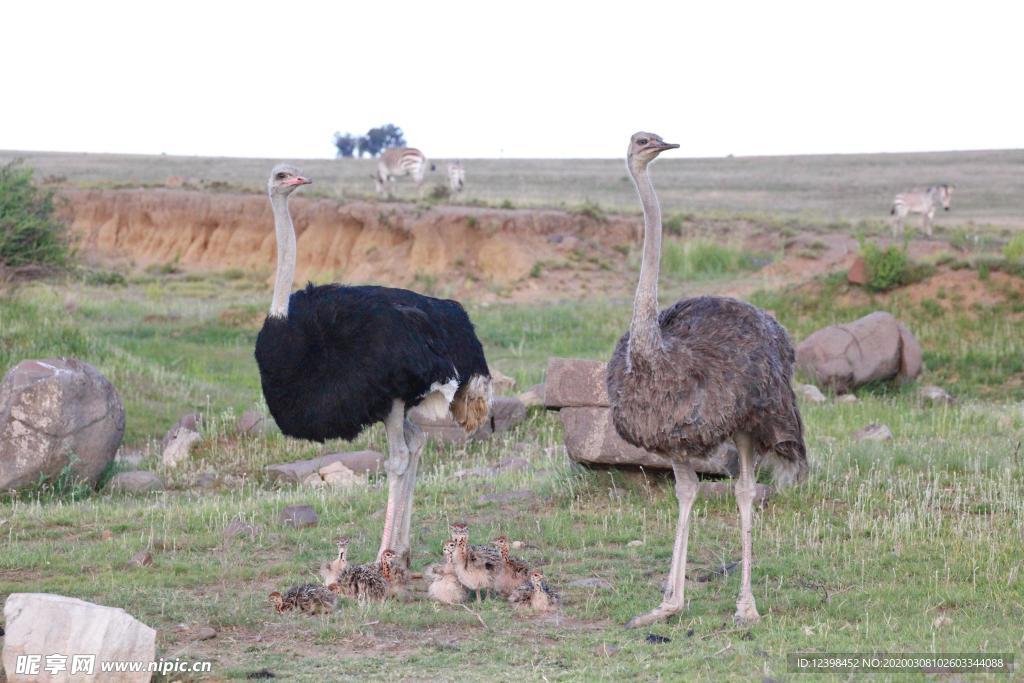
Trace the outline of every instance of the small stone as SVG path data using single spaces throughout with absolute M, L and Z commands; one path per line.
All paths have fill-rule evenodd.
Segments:
M 280 514 L 280 520 L 282 524 L 289 527 L 298 528 L 312 527 L 317 525 L 319 520 L 319 516 L 311 506 L 305 505 L 297 505 L 284 508 Z
M 851 284 L 862 286 L 868 284 L 868 277 L 865 260 L 858 255 L 854 261 L 847 274 L 847 281 Z
M 266 420 L 265 416 L 254 410 L 250 409 L 243 412 L 243 414 L 237 419 L 235 427 L 237 433 L 243 435 L 254 435 L 259 433 L 262 429 Z
M 524 547 L 525 545 L 523 541 L 518 540 L 511 542 L 511 547 L 514 549 L 520 549 Z
M 128 566 L 141 567 L 145 567 L 152 566 L 153 562 L 152 555 L 146 551 L 139 551 L 130 558 L 128 562 Z
M 202 641 L 213 639 L 218 635 L 216 630 L 213 627 L 205 626 L 195 630 L 193 634 L 195 640 Z
M 615 655 L 622 649 L 618 646 L 606 643 L 604 643 L 595 648 L 595 654 L 600 657 L 610 657 Z
M 835 400 L 838 403 L 856 403 L 860 400 L 858 398 L 855 394 L 849 393 L 837 396 Z
M 202 416 L 198 413 L 189 413 L 181 416 L 177 422 L 167 431 L 161 441 L 160 447 L 162 452 L 174 437 L 176 432 L 180 429 L 184 429 L 189 431 L 198 432 L 202 421 Z
M 164 490 L 164 483 L 158 475 L 148 470 L 135 470 L 137 471 L 120 472 L 114 475 L 107 484 L 106 489 L 111 492 L 130 493 L 145 493 Z
M 920 388 L 918 394 L 920 399 L 923 404 L 936 405 L 952 405 L 956 403 L 956 399 L 942 388 L 934 385 L 928 385 Z
M 367 483 L 365 475 L 359 476 L 340 462 L 334 462 L 321 468 L 318 473 L 325 484 L 335 488 L 346 489 L 359 486 L 363 486 Z
M 893 435 L 891 431 L 886 425 L 878 423 L 872 423 L 853 434 L 853 438 L 858 441 L 885 441 L 893 439 Z
M 632 540 L 627 543 L 627 547 L 639 547 L 644 545 L 644 541 L 637 539 L 633 539 L 635 540 Z
M 569 587 L 574 587 L 600 589 L 609 589 L 613 588 L 613 584 L 606 579 L 595 577 L 586 578 L 575 580 L 568 584 Z
M 224 538 L 229 539 L 236 536 L 245 535 L 254 538 L 260 531 L 259 527 L 253 526 L 238 516 L 228 524 L 223 533 Z
M 326 483 L 320 475 L 316 472 L 308 474 L 301 482 L 301 485 L 312 488 L 320 488 L 326 486 Z
M 939 628 L 950 625 L 952 623 L 952 619 L 947 616 L 941 613 L 933 622 L 933 628 Z
M 195 486 L 202 489 L 213 489 L 217 487 L 218 483 L 218 475 L 214 472 L 206 471 L 199 474 L 196 479 Z
M 813 403 L 824 403 L 827 399 L 816 386 L 809 384 L 798 384 L 794 386 L 795 393 L 798 397 Z

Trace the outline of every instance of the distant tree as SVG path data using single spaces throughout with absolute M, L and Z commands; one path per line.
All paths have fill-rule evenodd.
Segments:
M 0 167 L 0 265 L 15 268 L 30 265 L 61 267 L 69 263 L 70 251 L 67 239 L 67 227 L 55 216 L 54 191 L 36 188 L 32 180 L 32 169 L 22 165 L 19 159 Z
M 360 158 L 365 155 L 376 157 L 385 149 L 391 147 L 404 147 L 406 143 L 403 131 L 393 124 L 387 124 L 374 128 L 372 128 L 364 135 L 355 140 L 356 152 Z
M 336 148 L 337 157 L 349 158 L 353 157 L 358 143 L 357 138 L 350 133 L 342 134 L 337 131 L 334 135 L 334 144 Z

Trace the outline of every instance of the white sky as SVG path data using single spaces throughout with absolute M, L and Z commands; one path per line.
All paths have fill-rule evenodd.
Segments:
M 1024 147 L 1024 3 L 1013 1 L 757 2 L 572 2 L 519 0 L 504 2 L 360 1 L 134 2 L 24 0 L 5 4 L 0 20 L 0 149 L 308 158 L 333 156 L 333 131 L 361 132 L 389 121 L 403 127 L 408 141 L 433 157 L 619 157 L 630 133 L 645 128 L 681 144 L 686 156 L 938 150 Z

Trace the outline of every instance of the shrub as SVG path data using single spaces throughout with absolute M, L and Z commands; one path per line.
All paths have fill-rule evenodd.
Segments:
M 907 280 L 909 262 L 906 250 L 893 245 L 883 250 L 877 244 L 861 242 L 861 255 L 864 260 L 868 277 L 867 288 L 876 291 L 886 291 L 902 284 Z
M 1012 262 L 1024 262 L 1024 233 L 1017 233 L 1007 244 L 1002 251 L 1006 259 Z
M 745 270 L 753 270 L 757 267 L 752 257 L 738 248 L 703 239 L 696 239 L 684 241 L 669 239 L 664 241 L 662 261 L 662 270 L 666 275 L 682 279 L 691 279 L 729 274 Z
M 579 215 L 589 218 L 599 223 L 604 223 L 608 220 L 605 212 L 599 204 L 588 199 L 579 207 L 574 211 Z
M 65 267 L 69 260 L 69 247 L 66 226 L 54 217 L 54 191 L 38 189 L 32 182 L 32 169 L 21 165 L 19 160 L 0 166 L 0 265 L 14 268 L 31 265 Z

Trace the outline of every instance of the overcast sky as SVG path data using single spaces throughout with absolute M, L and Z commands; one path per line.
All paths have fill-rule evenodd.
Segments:
M 845 2 L 559 2 L 320 1 L 316 0 L 127 2 L 30 0 L 5 4 L 0 32 L 0 55 L 4 63 L 0 103 L 0 149 L 274 157 L 285 159 L 333 156 L 333 131 L 361 132 L 388 121 L 403 127 L 408 141 L 433 157 L 611 157 L 623 155 L 629 134 L 643 128 L 680 143 L 685 156 L 903 151 L 1024 147 L 1024 3 L 1011 1 Z

